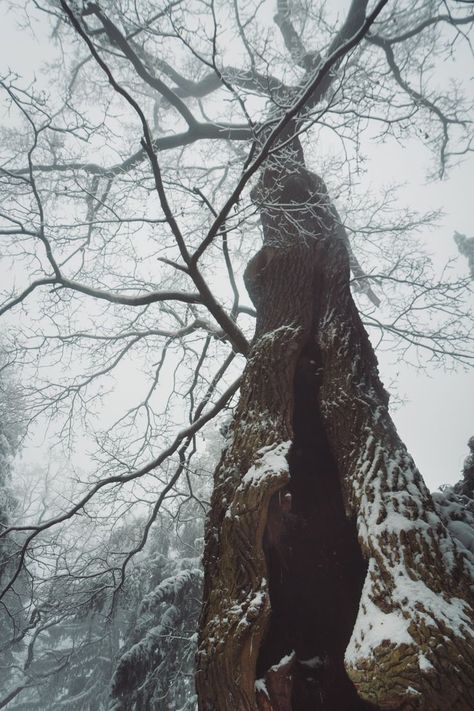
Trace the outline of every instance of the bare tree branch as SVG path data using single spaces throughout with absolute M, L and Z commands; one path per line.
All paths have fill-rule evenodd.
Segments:
M 236 350 L 244 354 L 248 352 L 248 344 L 247 340 L 235 322 L 229 317 L 213 295 L 211 290 L 197 267 L 197 260 L 191 258 L 174 214 L 168 202 L 164 188 L 159 165 L 149 128 L 143 112 L 137 103 L 115 80 L 109 68 L 99 56 L 92 43 L 81 27 L 65 0 L 61 0 L 61 5 L 78 33 L 86 43 L 91 53 L 108 78 L 110 84 L 132 107 L 140 118 L 144 135 L 142 145 L 149 159 L 152 168 L 156 190 L 159 197 L 162 208 L 175 239 L 182 257 L 187 266 L 189 275 L 193 280 L 207 308 L 228 335 Z
M 18 560 L 16 570 L 9 581 L 0 592 L 0 601 L 12 587 L 21 572 L 27 551 L 32 541 L 41 533 L 71 518 L 85 507 L 98 492 L 105 487 L 118 484 L 123 484 L 140 478 L 156 469 L 175 452 L 185 439 L 195 434 L 221 411 L 235 394 L 240 386 L 241 378 L 239 377 L 218 399 L 209 410 L 177 435 L 171 445 L 164 450 L 159 456 L 146 465 L 135 471 L 128 474 L 107 477 L 97 482 L 80 500 L 64 513 L 39 525 L 9 527 L 0 533 L 0 539 L 13 532 L 32 531 L 26 538 L 18 555 Z
M 264 162 L 278 138 L 284 130 L 300 113 L 303 108 L 305 109 L 312 104 L 316 96 L 320 98 L 328 88 L 328 79 L 331 71 L 353 47 L 357 46 L 386 4 L 388 0 L 381 0 L 359 28 L 351 37 L 344 42 L 345 33 L 353 29 L 353 24 L 359 22 L 361 15 L 359 10 L 350 12 L 347 20 L 338 36 L 338 40 L 333 42 L 334 50 L 317 70 L 314 76 L 308 82 L 292 105 L 269 134 L 256 157 L 243 173 L 232 194 L 228 199 L 217 217 L 208 234 L 194 254 L 191 263 L 196 264 L 199 259 L 221 229 L 231 209 L 236 203 L 249 180 Z M 358 1 L 354 0 L 353 5 L 359 5 Z
M 29 285 L 23 292 L 13 299 L 0 307 L 0 315 L 10 310 L 15 306 L 24 301 L 33 291 L 42 286 L 51 286 L 56 289 L 63 288 L 87 295 L 97 299 L 104 300 L 112 303 L 130 306 L 139 306 L 166 301 L 178 301 L 184 303 L 190 303 L 197 304 L 202 303 L 200 295 L 191 293 L 167 291 L 146 294 L 134 296 L 128 296 L 125 294 L 118 294 L 87 286 L 61 276 L 38 280 Z
M 385 42 L 389 44 L 395 44 L 403 42 L 411 38 L 416 36 L 422 32 L 427 28 L 440 23 L 446 23 L 453 26 L 460 26 L 474 23 L 474 14 L 461 17 L 456 17 L 450 14 L 438 15 L 428 18 L 409 30 L 400 34 L 380 37 Z
M 274 17 L 274 21 L 278 26 L 291 57 L 296 64 L 306 70 L 314 69 L 315 65 L 320 59 L 319 55 L 312 53 L 308 55 L 307 51 L 291 20 L 291 0 L 278 0 L 277 5 L 277 13 Z
M 459 119 L 446 116 L 436 104 L 411 87 L 402 77 L 400 69 L 397 65 L 391 43 L 383 38 L 376 35 L 368 35 L 366 39 L 371 43 L 383 49 L 386 55 L 387 61 L 395 79 L 400 86 L 413 100 L 416 106 L 424 107 L 438 118 L 441 124 L 443 133 L 443 137 L 440 150 L 440 178 L 444 173 L 446 161 L 446 151 L 449 139 L 449 134 L 448 130 L 450 125 L 465 125 L 465 121 Z
M 153 148 L 159 152 L 179 148 L 203 140 L 247 141 L 252 140 L 253 135 L 252 131 L 248 125 L 222 125 L 207 123 L 197 123 L 193 128 L 185 132 L 152 139 Z M 118 164 L 107 166 L 102 166 L 94 163 L 73 161 L 61 164 L 35 164 L 34 169 L 39 172 L 64 172 L 83 171 L 90 174 L 111 177 L 125 173 L 131 170 L 141 163 L 146 159 L 146 151 L 142 148 Z M 29 167 L 7 171 L 14 176 L 21 176 L 29 173 Z M 0 168 L 0 172 L 7 172 Z
M 92 14 L 96 15 L 103 25 L 106 32 L 111 42 L 119 47 L 131 63 L 139 76 L 148 84 L 159 92 L 181 115 L 191 130 L 196 124 L 196 120 L 184 102 L 163 82 L 158 78 L 150 74 L 144 66 L 128 42 L 111 20 L 103 14 L 98 6 L 94 3 L 90 3 L 87 7 L 85 14 Z

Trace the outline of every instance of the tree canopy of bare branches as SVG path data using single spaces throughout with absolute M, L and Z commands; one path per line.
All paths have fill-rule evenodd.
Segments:
M 48 426 L 69 455 L 38 501 L 32 496 L 0 520 L 8 552 L 0 594 L 6 611 L 15 596 L 23 606 L 10 614 L 12 644 L 23 644 L 24 661 L 1 704 L 21 709 L 22 694 L 82 662 L 71 650 L 60 654 L 64 625 L 81 628 L 81 655 L 89 643 L 82 617 L 51 603 L 56 590 L 68 590 L 109 619 L 131 599 L 141 599 L 127 582 L 142 569 L 162 521 L 176 519 L 178 531 L 192 506 L 208 512 L 196 676 L 199 708 L 208 711 L 305 708 L 468 709 L 473 692 L 472 556 L 440 514 L 391 421 L 371 341 L 407 360 L 444 366 L 472 366 L 471 275 L 435 265 L 417 233 L 437 223 L 439 205 L 425 213 L 399 205 L 388 165 L 386 184 L 367 192 L 367 154 L 384 141 L 427 155 L 431 179 L 442 179 L 473 150 L 472 94 L 455 57 L 472 59 L 473 4 L 451 1 L 314 3 L 307 0 L 244 0 L 52 2 L 26 4 L 20 19 L 54 46 L 51 64 L 31 82 L 9 69 L 0 76 L 4 122 L 0 183 L 0 239 L 4 271 L 0 307 L 6 333 L 2 349 L 21 375 L 21 402 L 32 433 Z M 156 620 L 157 611 L 187 628 L 178 613 L 181 588 L 175 587 L 169 605 L 149 614 L 145 603 L 123 649 L 104 623 L 100 641 L 122 662 L 103 671 L 113 679 L 116 709 L 162 702 L 167 693 L 148 657 L 128 690 L 121 671 L 168 627 Z M 226 434 L 209 502 L 201 457 L 220 426 Z M 197 595 L 201 575 L 195 565 L 184 566 L 183 588 Z M 310 559 L 312 601 L 296 597 Z M 179 686 L 179 704 L 195 704 L 187 682 Z M 468 257 L 470 238 L 458 234 L 457 247 Z M 146 624 L 162 631 L 143 639 Z M 163 585 L 165 565 L 153 583 Z

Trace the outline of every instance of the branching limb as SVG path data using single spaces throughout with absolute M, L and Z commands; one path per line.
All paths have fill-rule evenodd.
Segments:
M 107 77 L 110 84 L 116 92 L 122 96 L 135 111 L 140 120 L 143 131 L 142 146 L 150 162 L 153 174 L 156 191 L 163 211 L 170 227 L 183 260 L 187 266 L 188 272 L 199 292 L 203 303 L 221 326 L 237 351 L 246 354 L 249 347 L 247 340 L 237 325 L 228 315 L 215 298 L 197 266 L 197 262 L 191 258 L 182 234 L 168 201 L 164 188 L 161 172 L 149 127 L 143 111 L 138 104 L 125 89 L 117 83 L 106 63 L 102 60 L 97 51 L 75 17 L 65 0 L 61 0 L 61 4 L 76 31 L 86 43 L 92 55 Z
M 383 40 L 389 44 L 394 44 L 401 43 L 420 34 L 424 30 L 434 25 L 442 23 L 446 23 L 455 27 L 474 23 L 474 14 L 469 15 L 462 17 L 455 17 L 450 14 L 442 14 L 428 18 L 409 30 L 400 34 L 383 37 Z
M 135 51 L 145 57 L 148 63 L 155 65 L 160 71 L 173 81 L 176 85 L 173 89 L 174 94 L 181 98 L 202 98 L 223 87 L 223 83 L 219 74 L 212 72 L 197 81 L 189 80 L 163 59 L 151 57 L 143 48 L 136 46 Z M 272 75 L 260 73 L 254 69 L 250 70 L 245 70 L 230 66 L 226 66 L 220 72 L 229 81 L 242 89 L 266 96 L 291 91 L 289 87 Z
M 332 59 L 328 70 L 324 72 L 324 77 L 318 82 L 305 103 L 305 108 L 309 110 L 318 104 L 327 92 L 335 77 L 335 70 L 348 50 L 358 45 L 361 39 L 366 35 L 368 30 L 387 3 L 379 3 L 371 14 L 366 18 L 366 11 L 369 0 L 352 0 L 346 19 L 330 44 L 323 67 Z M 318 74 L 322 72 L 319 63 L 316 68 Z
M 111 303 L 120 304 L 130 306 L 139 306 L 166 301 L 178 301 L 184 303 L 188 303 L 197 304 L 202 303 L 201 296 L 197 293 L 190 293 L 174 291 L 152 292 L 146 294 L 134 296 L 128 296 L 125 294 L 115 293 L 99 289 L 93 288 L 75 281 L 67 279 L 60 274 L 58 277 L 54 277 L 37 280 L 31 283 L 23 292 L 0 307 L 0 315 L 10 310 L 15 306 L 24 301 L 33 291 L 42 286 L 51 286 L 55 289 L 62 288 L 71 290 L 98 299 L 107 301 Z
M 179 111 L 188 124 L 190 130 L 196 128 L 198 123 L 187 107 L 180 99 L 186 97 L 201 98 L 224 86 L 222 76 L 232 83 L 244 89 L 266 95 L 283 91 L 287 88 L 277 79 L 271 76 L 266 76 L 254 71 L 245 71 L 231 67 L 226 68 L 219 73 L 215 71 L 197 82 L 186 79 L 163 59 L 148 57 L 143 49 L 131 45 L 125 38 L 111 20 L 104 15 L 96 4 L 91 4 L 88 11 L 96 15 L 103 24 L 108 37 L 112 44 L 119 46 L 122 51 L 132 64 L 139 76 L 151 86 L 159 91 L 162 96 Z M 176 83 L 176 87 L 171 89 L 159 79 L 150 73 L 139 58 L 138 54 L 145 55 L 148 65 L 155 66 Z
M 88 4 L 87 14 L 95 14 L 102 24 L 106 32 L 108 37 L 113 44 L 119 47 L 130 62 L 139 76 L 150 86 L 158 91 L 182 116 L 190 129 L 194 127 L 197 122 L 189 109 L 171 89 L 163 82 L 148 71 L 130 45 L 120 31 L 110 19 L 102 13 L 99 7 L 94 3 Z
M 306 70 L 314 69 L 318 56 L 313 53 L 308 54 L 304 45 L 291 20 L 290 0 L 278 0 L 277 5 L 277 13 L 274 17 L 274 21 L 278 25 L 287 49 L 292 59 L 297 65 Z
M 416 106 L 423 107 L 438 118 L 442 127 L 443 136 L 440 151 L 440 177 L 443 177 L 446 160 L 446 151 L 449 139 L 449 125 L 460 125 L 464 126 L 465 122 L 458 119 L 446 116 L 436 104 L 411 87 L 409 83 L 403 78 L 399 67 L 396 62 L 394 53 L 391 44 L 383 38 L 376 35 L 368 35 L 367 40 L 371 43 L 381 48 L 385 53 L 388 64 L 397 83 L 414 102 Z
M 253 133 L 250 127 L 246 124 L 223 124 L 201 123 L 197 122 L 192 128 L 185 132 L 152 139 L 152 147 L 159 152 L 179 148 L 203 140 L 225 140 L 248 141 L 252 139 Z M 90 174 L 111 177 L 128 172 L 144 161 L 147 155 L 143 147 L 121 162 L 110 166 L 102 166 L 96 163 L 75 161 L 59 164 L 35 164 L 35 172 L 72 172 L 80 170 Z M 24 175 L 29 172 L 29 167 L 24 167 L 7 172 L 14 177 Z M 6 171 L 0 168 L 0 172 L 6 173 Z
M 264 162 L 278 139 L 298 115 L 311 104 L 316 96 L 321 97 L 326 90 L 331 80 L 331 70 L 356 46 L 365 35 L 386 4 L 389 0 L 381 0 L 354 34 L 345 42 L 339 40 L 333 43 L 336 48 L 320 66 L 314 76 L 310 79 L 293 104 L 272 130 L 264 142 L 258 154 L 243 172 L 239 181 L 217 217 L 206 237 L 193 255 L 191 263 L 196 264 L 199 259 L 221 229 L 231 209 L 238 201 L 242 192 L 250 179 Z M 352 23 L 347 20 L 343 29 L 352 28 Z M 360 18 L 360 14 L 354 11 L 355 23 Z M 360 4 L 354 0 L 353 5 Z M 353 18 L 350 11 L 349 17 Z
M 209 410 L 177 435 L 171 445 L 164 450 L 161 454 L 149 463 L 137 470 L 125 475 L 110 476 L 99 481 L 75 504 L 66 512 L 39 525 L 33 526 L 18 526 L 6 528 L 0 535 L 0 539 L 16 531 L 32 531 L 26 538 L 18 555 L 18 560 L 16 571 L 0 593 L 1 600 L 15 583 L 22 569 L 27 551 L 32 541 L 43 532 L 52 528 L 70 519 L 85 507 L 98 492 L 105 487 L 120 484 L 124 484 L 140 478 L 158 468 L 172 455 L 177 451 L 183 441 L 197 433 L 203 426 L 217 415 L 222 410 L 237 391 L 240 385 L 241 380 L 240 376 L 220 397 Z

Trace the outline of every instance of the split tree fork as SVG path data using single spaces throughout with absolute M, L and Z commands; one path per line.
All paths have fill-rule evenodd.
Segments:
M 444 130 L 439 152 L 444 171 L 450 127 L 462 125 L 404 81 L 392 47 L 438 23 L 472 24 L 473 16 L 432 15 L 399 36 L 378 36 L 373 24 L 388 1 L 379 2 L 369 13 L 366 0 L 354 0 L 323 57 L 305 48 L 293 25 L 288 3 L 279 2 L 275 19 L 292 60 L 305 76 L 295 87 L 253 70 L 216 70 L 198 82 L 187 80 L 165 61 L 148 56 L 133 32 L 126 36 L 97 4 L 88 4 L 80 17 L 62 0 L 62 9 L 112 86 L 134 110 L 144 131 L 140 149 L 117 166 L 105 167 L 90 163 L 32 164 L 32 147 L 28 166 L 11 174 L 28 182 L 38 206 L 38 236 L 50 271 L 0 308 L 5 312 L 46 286 L 129 307 L 166 303 L 197 305 L 206 309 L 220 327 L 218 334 L 247 359 L 227 447 L 216 470 L 204 554 L 205 579 L 196 676 L 201 711 L 407 709 L 470 710 L 474 686 L 473 615 L 469 561 L 456 546 L 436 514 L 431 497 L 395 429 L 388 413 L 388 398 L 379 380 L 376 359 L 350 292 L 350 279 L 377 306 L 378 300 L 349 245 L 347 236 L 322 180 L 307 169 L 299 136 L 315 119 L 315 113 L 334 86 L 344 57 L 362 42 L 371 43 L 385 57 L 390 75 L 410 102 L 435 116 Z M 135 296 L 94 287 L 66 277 L 50 242 L 35 181 L 38 174 L 81 171 L 113 181 L 148 159 L 161 208 L 179 251 L 180 263 L 163 260 L 192 281 L 194 291 L 148 291 Z M 186 242 L 167 199 L 159 160 L 160 152 L 204 139 L 251 141 L 253 146 L 240 178 L 200 245 L 193 251 Z M 228 313 L 213 294 L 200 269 L 200 259 L 214 240 L 225 232 L 226 220 L 251 179 L 259 176 L 251 195 L 262 219 L 263 245 L 246 268 L 245 281 L 256 310 L 256 331 L 251 345 L 237 324 L 239 299 Z M 14 584 L 29 544 L 37 535 L 78 513 L 104 488 L 138 480 L 177 453 L 181 462 L 155 504 L 141 541 L 142 545 L 165 497 L 178 480 L 193 436 L 224 407 L 240 385 L 236 381 L 211 408 L 206 408 L 213 389 L 192 413 L 191 422 L 161 454 L 141 469 L 99 480 L 69 511 L 38 525 L 15 528 L 27 532 L 18 570 L 5 590 Z M 230 91 L 240 87 L 269 97 L 274 108 L 264 124 L 224 125 L 196 120 L 185 99 L 202 97 L 223 85 Z M 104 57 L 103 47 L 126 59 L 140 79 L 180 115 L 187 128 L 183 133 L 154 138 L 141 106 L 117 80 Z M 199 318 L 182 331 L 218 330 Z M 158 73 L 174 83 L 171 89 Z M 137 548 L 125 558 L 124 569 Z

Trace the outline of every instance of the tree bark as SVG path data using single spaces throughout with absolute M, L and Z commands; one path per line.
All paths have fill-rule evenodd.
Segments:
M 390 709 L 470 709 L 474 692 L 473 617 L 468 564 L 436 514 L 431 497 L 398 435 L 388 413 L 388 397 L 380 381 L 375 356 L 349 291 L 349 260 L 322 180 L 305 169 L 298 144 L 291 155 L 269 162 L 253 195 L 261 210 L 265 244 L 248 265 L 244 280 L 257 310 L 256 330 L 227 447 L 217 468 L 206 533 L 204 562 L 205 578 L 196 675 L 200 710 L 211 711 Z
M 368 566 L 357 618 L 346 656 L 346 667 L 361 696 L 377 704 L 383 709 L 471 709 L 474 696 L 474 671 L 472 569 L 466 556 L 453 540 L 437 515 L 430 495 L 413 461 L 399 437 L 388 412 L 388 399 L 379 381 L 376 359 L 350 294 L 347 283 L 348 267 L 341 269 L 344 259 L 339 242 L 329 240 L 323 245 L 325 269 L 321 274 L 320 289 L 326 295 L 316 336 L 323 364 L 323 380 L 320 390 L 320 410 L 341 477 L 345 507 L 348 516 L 356 516 L 359 541 Z

